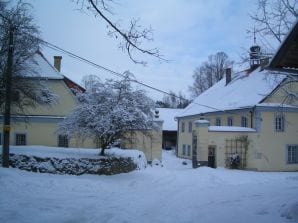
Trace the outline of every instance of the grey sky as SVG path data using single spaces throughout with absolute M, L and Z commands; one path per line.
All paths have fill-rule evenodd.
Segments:
M 166 58 L 171 61 L 167 63 L 161 63 L 156 59 L 145 56 L 141 57 L 148 62 L 148 66 L 136 65 L 128 58 L 126 53 L 119 50 L 117 40 L 112 39 L 107 36 L 106 24 L 98 18 L 94 18 L 91 14 L 80 12 L 76 4 L 68 0 L 29 0 L 34 7 L 33 12 L 42 33 L 42 38 L 50 42 L 99 64 L 121 73 L 128 69 L 135 74 L 136 78 L 145 83 L 166 91 L 171 90 L 176 92 L 181 91 L 188 96 L 188 87 L 192 82 L 193 69 L 206 59 L 208 55 L 213 54 L 219 51 L 224 51 L 235 61 L 239 60 L 239 55 L 254 42 L 251 38 L 247 38 L 246 29 L 253 26 L 248 15 L 256 9 L 256 0 L 152 0 L 148 1 L 134 0 L 118 0 L 116 5 L 113 5 L 114 16 L 109 17 L 116 22 L 121 18 L 124 23 L 133 17 L 141 19 L 140 23 L 145 26 L 151 25 L 154 30 L 154 41 L 148 44 L 149 48 L 158 47 Z M 115 77 L 96 69 L 62 54 L 44 47 L 42 50 L 51 63 L 54 55 L 63 55 L 62 72 L 75 81 L 79 83 L 84 75 L 93 74 L 97 75 L 103 79 Z M 163 98 L 163 94 L 150 92 L 151 96 L 156 99 Z

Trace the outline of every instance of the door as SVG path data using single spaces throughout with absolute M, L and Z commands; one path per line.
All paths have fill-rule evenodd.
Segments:
M 216 167 L 215 164 L 215 146 L 209 146 L 208 149 L 208 167 L 214 168 Z

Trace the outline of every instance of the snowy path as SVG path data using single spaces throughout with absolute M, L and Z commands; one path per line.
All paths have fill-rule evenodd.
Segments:
M 173 157 L 171 152 L 164 152 L 164 167 L 157 166 L 149 167 L 144 170 L 112 176 L 93 176 L 89 175 L 73 176 L 31 173 L 14 169 L 0 169 L 0 222 L 40 222 L 44 223 L 53 222 L 119 222 L 153 223 L 164 222 L 168 223 L 199 222 L 298 222 L 298 173 L 265 173 L 219 169 L 201 168 L 192 170 L 190 164 L 185 166 L 181 164 L 182 160 Z

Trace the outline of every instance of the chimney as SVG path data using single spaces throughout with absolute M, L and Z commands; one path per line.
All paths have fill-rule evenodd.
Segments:
M 61 69 L 61 64 L 62 56 L 54 56 L 54 66 L 60 73 Z
M 225 69 L 226 79 L 226 85 L 228 85 L 231 81 L 231 68 L 227 68 Z

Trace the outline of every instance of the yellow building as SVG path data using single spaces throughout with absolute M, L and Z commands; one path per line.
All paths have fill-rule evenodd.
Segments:
M 57 134 L 57 130 L 60 122 L 70 113 L 75 106 L 77 102 L 73 89 L 75 89 L 82 92 L 84 89 L 60 73 L 61 61 L 62 57 L 58 56 L 54 56 L 54 66 L 51 65 L 41 52 L 37 52 L 34 59 L 37 63 L 32 65 L 39 75 L 35 75 L 27 74 L 32 78 L 40 78 L 52 93 L 56 94 L 58 99 L 56 103 L 50 106 L 44 106 L 28 107 L 21 113 L 11 115 L 11 122 L 10 145 L 42 145 L 46 146 L 96 148 L 96 143 L 90 139 L 84 139 L 78 138 L 69 140 L 67 136 Z M 161 132 L 152 130 L 155 137 L 147 138 L 143 148 L 141 145 L 132 145 L 132 148 L 136 148 L 144 151 L 148 160 L 157 159 L 161 160 Z M 148 145 L 152 145 L 151 140 L 153 140 L 153 149 L 154 153 L 150 154 L 148 151 L 152 149 L 152 147 L 148 148 Z M 3 116 L 0 115 L 0 128 L 3 129 Z M 0 132 L 0 144 L 1 146 L 3 141 L 2 132 Z M 139 133 L 138 137 L 142 137 Z
M 232 160 L 238 159 L 238 168 L 265 171 L 298 171 L 298 78 L 298 53 L 297 49 L 298 39 L 298 22 L 296 24 L 268 66 L 264 67 L 264 59 L 259 54 L 258 46 L 251 47 L 251 68 L 245 71 L 232 74 L 230 69 L 226 69 L 226 77 L 200 95 L 177 117 L 178 123 L 178 134 L 177 153 L 179 157 L 192 159 L 195 163 L 212 167 L 229 167 Z

